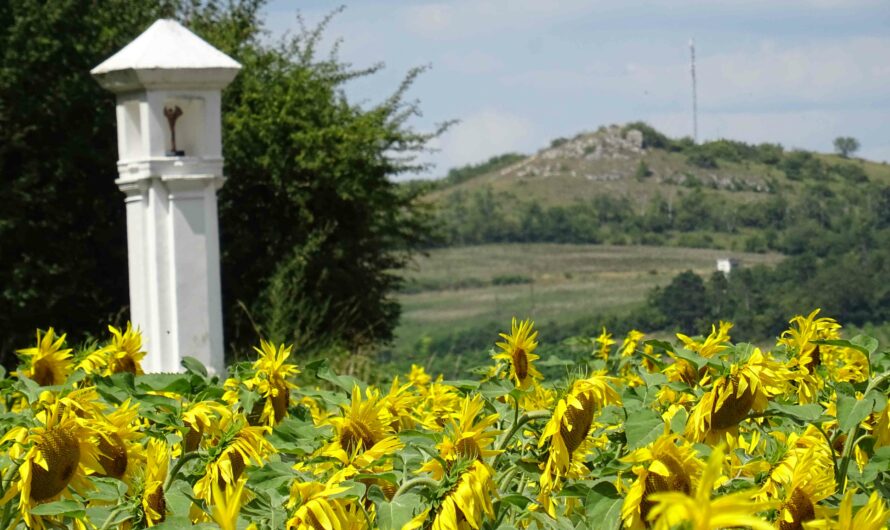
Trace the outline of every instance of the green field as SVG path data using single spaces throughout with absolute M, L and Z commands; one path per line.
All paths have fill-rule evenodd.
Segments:
M 641 303 L 652 287 L 667 284 L 677 273 L 690 269 L 701 274 L 709 274 L 715 270 L 717 257 L 739 258 L 741 266 L 776 263 L 782 257 L 777 254 L 756 254 L 716 250 L 668 247 L 540 244 L 498 244 L 432 250 L 428 256 L 419 258 L 408 272 L 406 292 L 398 296 L 404 310 L 393 351 L 396 355 L 413 357 L 418 354 L 418 344 L 425 335 L 434 338 L 490 323 L 501 328 L 508 327 L 512 316 L 532 318 L 542 325 L 548 322 L 570 322 L 594 315 L 620 312 Z M 492 329 L 492 339 L 496 338 L 496 329 Z

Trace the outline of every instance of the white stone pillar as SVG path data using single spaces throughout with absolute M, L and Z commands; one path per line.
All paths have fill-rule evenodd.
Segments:
M 241 66 L 173 20 L 159 20 L 123 49 L 91 71 L 102 86 L 116 93 L 120 177 L 116 182 L 125 196 L 128 244 L 131 321 L 142 330 L 147 355 L 142 365 L 149 372 L 180 371 L 183 356 L 197 357 L 214 373 L 224 373 L 218 222 L 216 192 L 224 183 L 221 141 L 221 90 L 234 79 Z M 172 128 L 164 109 L 178 114 Z

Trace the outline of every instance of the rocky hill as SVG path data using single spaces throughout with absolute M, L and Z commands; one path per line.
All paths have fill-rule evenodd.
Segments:
M 657 193 L 669 198 L 686 189 L 698 187 L 733 194 L 733 200 L 751 200 L 763 195 L 804 186 L 810 175 L 788 175 L 787 171 L 796 158 L 805 158 L 803 165 L 822 164 L 814 178 L 830 185 L 848 185 L 851 179 L 834 168 L 857 166 L 868 180 L 890 183 L 890 168 L 886 165 L 857 159 L 850 160 L 834 155 L 784 150 L 779 146 L 768 144 L 754 146 L 723 140 L 696 146 L 688 140 L 669 140 L 641 123 L 623 126 L 613 125 L 591 132 L 583 132 L 570 139 L 559 138 L 534 154 L 459 182 L 444 180 L 429 197 L 438 202 L 459 190 L 466 191 L 483 188 L 538 200 L 543 205 L 563 205 L 601 194 L 618 195 L 645 202 Z M 863 179 L 859 174 L 851 180 Z
M 817 230 L 807 224 L 815 217 L 822 217 L 822 228 L 828 227 L 826 210 L 851 212 L 850 205 L 890 189 L 890 165 L 858 159 L 796 150 L 788 151 L 776 144 L 753 145 L 724 139 L 695 145 L 690 139 L 670 139 L 642 122 L 621 126 L 613 125 L 559 140 L 531 155 L 503 154 L 482 164 L 451 170 L 447 177 L 433 184 L 424 199 L 434 204 L 446 244 L 517 242 L 603 243 L 689 246 L 753 251 L 784 250 L 799 233 Z

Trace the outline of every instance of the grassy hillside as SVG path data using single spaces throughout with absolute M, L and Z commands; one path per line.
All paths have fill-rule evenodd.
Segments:
M 775 144 L 751 145 L 726 139 L 697 145 L 687 139 L 671 140 L 641 123 L 622 127 L 614 126 L 556 141 L 527 158 L 512 154 L 495 157 L 485 163 L 451 170 L 448 177 L 432 184 L 425 198 L 437 213 L 444 245 L 510 242 L 605 243 L 686 246 L 754 251 L 769 250 L 788 252 L 790 243 L 779 236 L 789 228 L 813 218 L 813 205 L 830 201 L 856 204 L 861 196 L 871 196 L 890 184 L 890 165 L 806 151 L 787 151 Z
M 403 312 L 393 353 L 399 363 L 426 362 L 423 340 L 442 341 L 464 331 L 485 328 L 490 330 L 487 342 L 483 341 L 476 346 L 483 349 L 492 345 L 498 331 L 508 326 L 512 316 L 533 318 L 540 323 L 566 323 L 627 310 L 643 302 L 648 290 L 655 286 L 667 284 L 677 273 L 690 269 L 702 274 L 712 274 L 717 257 L 735 257 L 745 266 L 776 263 L 781 257 L 776 254 L 755 254 L 704 249 L 628 246 L 536 244 L 498 244 L 433 250 L 427 257 L 420 258 L 408 276 L 405 292 L 399 297 Z

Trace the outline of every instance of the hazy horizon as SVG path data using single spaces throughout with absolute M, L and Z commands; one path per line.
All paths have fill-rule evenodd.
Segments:
M 439 151 L 428 158 L 437 166 L 422 177 L 441 177 L 450 167 L 479 162 L 508 151 L 532 153 L 554 139 L 614 123 L 642 120 L 672 136 L 692 136 L 688 39 L 696 39 L 699 109 L 699 140 L 727 138 L 751 142 L 777 142 L 787 147 L 829 152 L 836 136 L 854 136 L 861 142 L 860 157 L 890 162 L 890 68 L 885 59 L 890 56 L 890 9 L 878 0 L 796 0 L 779 4 L 763 1 L 728 1 L 718 6 L 702 0 L 634 2 L 498 0 L 439 2 L 350 2 L 326 30 L 325 48 L 341 38 L 340 59 L 362 68 L 383 61 L 387 67 L 377 75 L 352 82 L 346 91 L 355 102 L 377 102 L 391 93 L 412 66 L 431 65 L 409 91 L 408 98 L 419 100 L 423 115 L 412 122 L 419 130 L 430 130 L 438 123 L 453 119 L 461 121 L 433 144 Z M 296 29 L 296 10 L 313 26 L 335 7 L 327 2 L 273 0 L 266 9 L 268 27 L 274 34 Z

